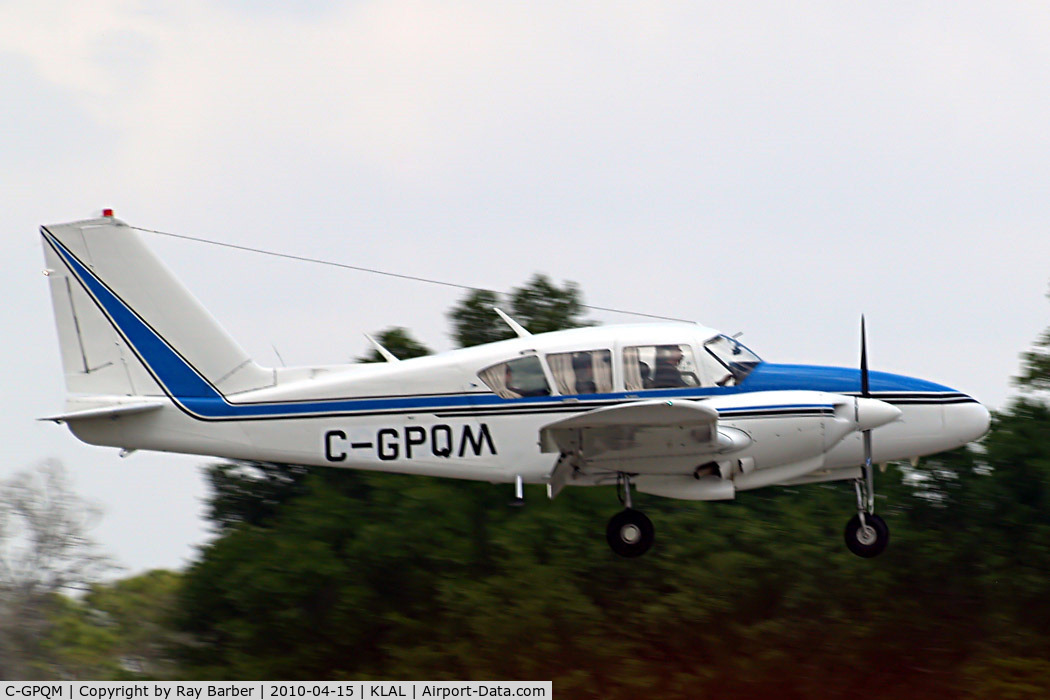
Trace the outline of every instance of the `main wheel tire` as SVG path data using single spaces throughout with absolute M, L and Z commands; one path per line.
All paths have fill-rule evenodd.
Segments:
M 877 556 L 885 550 L 889 540 L 889 530 L 884 520 L 876 514 L 865 514 L 866 526 L 862 524 L 858 513 L 847 523 L 844 535 L 846 544 L 850 551 L 859 557 L 870 558 Z
M 640 556 L 649 550 L 654 540 L 654 528 L 649 518 L 642 512 L 632 509 L 626 509 L 611 517 L 607 527 L 607 540 L 612 550 L 621 557 L 636 557 Z

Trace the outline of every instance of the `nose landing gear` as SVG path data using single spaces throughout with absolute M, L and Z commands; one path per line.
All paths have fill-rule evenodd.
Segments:
M 888 527 L 882 518 L 872 513 L 862 513 L 855 516 L 847 523 L 844 534 L 847 547 L 855 554 L 861 557 L 870 558 L 877 556 L 886 548 L 889 538 L 889 532 Z
M 847 523 L 844 534 L 846 544 L 850 551 L 861 557 L 870 558 L 877 556 L 886 548 L 889 540 L 889 530 L 883 519 L 874 514 L 874 477 L 872 453 L 872 432 L 870 428 L 861 431 L 863 443 L 864 462 L 861 478 L 855 480 L 858 514 Z M 867 354 L 865 318 L 861 317 L 861 349 L 860 364 L 861 398 L 871 399 Z M 860 404 L 858 400 L 855 405 L 857 423 L 860 424 Z
M 874 500 L 873 485 L 870 478 L 871 470 L 870 464 L 865 467 L 865 478 L 857 479 L 855 483 L 857 498 L 858 513 L 847 523 L 844 534 L 845 542 L 850 551 L 860 557 L 871 558 L 881 554 L 889 543 L 889 529 L 884 520 L 873 512 Z

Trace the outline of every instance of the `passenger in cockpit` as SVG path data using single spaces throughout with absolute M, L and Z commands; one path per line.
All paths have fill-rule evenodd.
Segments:
M 589 352 L 581 352 L 574 355 L 572 359 L 573 371 L 575 378 L 575 389 L 577 394 L 590 394 L 597 393 L 597 389 L 594 377 L 592 354 Z
M 675 388 L 687 386 L 678 367 L 683 357 L 683 353 L 680 347 L 676 345 L 657 346 L 655 361 L 655 366 L 650 384 L 652 388 Z
M 639 373 L 642 380 L 642 386 L 645 388 L 652 388 L 651 373 L 649 365 L 645 362 L 639 361 L 638 364 Z

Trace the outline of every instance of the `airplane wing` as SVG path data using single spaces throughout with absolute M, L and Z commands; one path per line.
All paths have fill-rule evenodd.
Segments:
M 700 402 L 685 400 L 651 400 L 597 409 L 549 424 L 540 430 L 541 451 L 561 453 L 549 480 L 552 497 L 577 473 L 623 472 L 653 475 L 690 474 L 700 465 L 720 455 L 746 446 L 751 440 L 737 431 L 719 433 L 717 410 Z

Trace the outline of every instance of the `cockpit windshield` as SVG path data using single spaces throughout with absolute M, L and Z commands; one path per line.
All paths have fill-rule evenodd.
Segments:
M 727 374 L 715 382 L 720 386 L 730 386 L 738 384 L 744 380 L 748 375 L 762 360 L 745 346 L 733 338 L 723 335 L 719 335 L 704 343 L 704 349 L 726 370 Z

